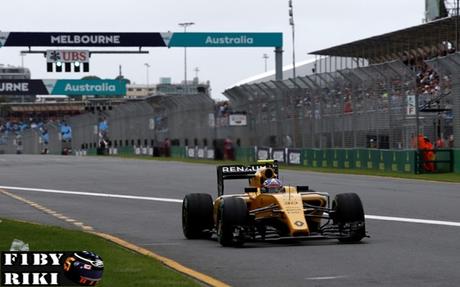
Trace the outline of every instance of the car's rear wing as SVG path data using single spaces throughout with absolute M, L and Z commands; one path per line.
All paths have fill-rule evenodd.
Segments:
M 225 165 L 217 166 L 217 178 L 218 196 L 224 195 L 224 180 L 231 179 L 248 179 L 254 177 L 259 168 L 265 167 L 269 167 L 273 169 L 276 174 L 278 174 L 278 162 L 275 160 L 258 160 L 257 164 L 249 165 Z

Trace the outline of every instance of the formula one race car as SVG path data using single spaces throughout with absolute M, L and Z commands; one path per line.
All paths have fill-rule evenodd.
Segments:
M 240 246 L 246 241 L 285 239 L 291 238 L 296 239 L 333 238 L 346 243 L 358 242 L 366 236 L 364 212 L 362 204 L 358 195 L 354 193 L 347 193 L 337 194 L 331 204 L 330 196 L 326 193 L 311 191 L 308 186 L 283 186 L 278 177 L 278 165 L 276 161 L 268 161 L 259 161 L 258 164 L 246 166 L 240 165 L 226 165 L 217 167 L 218 196 L 214 202 L 209 194 L 193 193 L 185 196 L 182 207 L 182 226 L 185 237 L 189 239 L 209 238 L 216 233 L 218 242 L 223 246 Z M 249 187 L 245 187 L 244 194 L 224 195 L 224 182 L 228 179 L 249 179 Z

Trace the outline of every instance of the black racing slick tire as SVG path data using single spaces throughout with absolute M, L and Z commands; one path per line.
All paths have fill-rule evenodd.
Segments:
M 184 235 L 187 239 L 210 238 L 214 223 L 213 222 L 213 203 L 212 198 L 209 194 L 197 193 L 192 193 L 194 194 L 189 194 L 184 197 L 182 208 L 182 227 Z
M 244 228 L 247 224 L 248 218 L 248 211 L 246 203 L 242 198 L 233 197 L 229 197 L 224 199 L 221 204 L 219 210 L 217 228 L 217 234 L 218 242 L 223 246 L 232 246 L 236 247 L 244 245 Z
M 356 193 L 344 193 L 340 194 L 337 194 L 332 204 L 332 208 L 334 211 L 334 223 L 338 226 L 340 234 L 339 241 L 345 243 L 356 243 L 366 236 L 364 211 L 362 203 L 359 197 Z

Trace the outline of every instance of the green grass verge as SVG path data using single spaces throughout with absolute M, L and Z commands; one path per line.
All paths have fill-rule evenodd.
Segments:
M 11 243 L 14 239 L 19 239 L 29 244 L 30 251 L 76 251 L 87 250 L 95 252 L 102 257 L 105 264 L 103 278 L 97 286 L 123 287 L 128 286 L 200 286 L 198 283 L 189 278 L 166 267 L 156 260 L 129 250 L 95 235 L 80 231 L 74 230 L 67 230 L 62 228 L 14 221 L 4 219 L 0 219 L 0 250 L 5 251 L 9 250 Z
M 445 182 L 449 182 L 460 183 L 460 173 L 450 173 L 428 174 L 418 174 L 395 172 L 390 172 L 378 170 L 362 169 L 349 169 L 327 168 L 312 168 L 303 166 L 289 165 L 281 164 L 281 167 L 288 170 L 309 171 L 327 173 L 345 174 L 364 175 L 373 176 L 390 177 L 410 179 L 425 180 Z M 248 164 L 247 162 L 227 161 L 220 161 L 199 159 L 177 158 L 156 157 L 133 155 L 119 155 L 116 157 L 131 159 L 157 160 L 162 161 L 176 161 L 190 163 L 195 163 L 216 165 L 227 164 Z

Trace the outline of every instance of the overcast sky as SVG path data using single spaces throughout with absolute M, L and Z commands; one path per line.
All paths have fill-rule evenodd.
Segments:
M 196 22 L 187 30 L 191 32 L 282 32 L 284 39 L 284 64 L 290 64 L 292 60 L 292 42 L 288 11 L 288 0 L 77 0 L 1 0 L 1 10 L 0 31 L 66 32 L 183 32 L 182 28 L 177 25 L 181 22 Z M 400 29 L 421 24 L 424 13 L 424 0 L 293 0 L 296 35 L 296 58 L 298 62 L 312 58 L 309 52 Z M 195 76 L 194 68 L 199 67 L 198 75 L 201 81 L 211 81 L 212 96 L 218 98 L 225 89 L 246 78 L 264 72 L 264 61 L 262 57 L 265 52 L 269 55 L 268 66 L 269 70 L 274 69 L 274 61 L 273 48 L 187 48 L 189 79 Z M 184 76 L 184 57 L 183 48 L 149 48 L 150 54 L 132 55 L 92 55 L 89 74 L 105 78 L 114 78 L 118 73 L 118 66 L 122 65 L 124 76 L 136 83 L 142 84 L 146 83 L 146 68 L 144 63 L 150 63 L 150 83 L 157 83 L 160 77 L 171 77 L 173 82 L 181 82 Z M 45 59 L 42 55 L 26 55 L 24 59 L 25 66 L 30 68 L 34 79 L 49 78 L 81 78 L 85 73 L 47 73 Z M 21 65 L 20 48 L 4 47 L 0 49 L 0 64 Z

